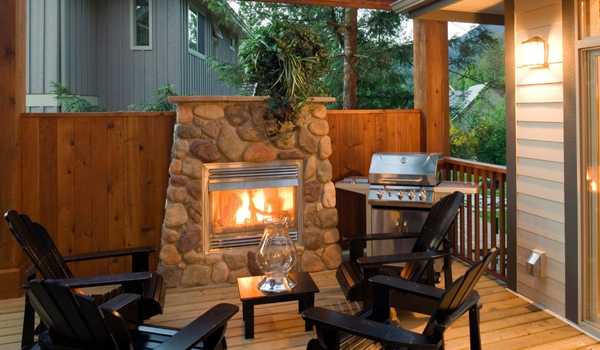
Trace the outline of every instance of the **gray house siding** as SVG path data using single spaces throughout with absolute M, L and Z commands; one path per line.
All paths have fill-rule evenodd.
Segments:
M 87 96 L 96 96 L 96 90 L 95 61 L 96 57 L 94 40 L 96 27 L 93 1 L 63 0 L 27 0 L 27 11 L 28 15 L 27 28 L 29 40 L 27 46 L 27 77 L 26 86 L 28 98 L 28 110 L 35 112 L 48 112 L 56 110 L 53 99 L 49 96 L 51 89 L 51 82 L 55 81 L 67 86 L 76 94 Z M 38 106 L 49 100 L 50 105 Z
M 193 0 L 182 0 L 182 18 L 184 18 L 182 29 L 183 51 L 182 64 L 183 68 L 182 73 L 182 83 L 181 94 L 186 95 L 234 95 L 239 94 L 238 90 L 230 87 L 219 80 L 216 72 L 211 69 L 208 60 L 194 55 L 188 51 L 187 36 L 187 13 L 190 2 L 198 7 L 202 7 L 198 3 Z M 236 61 L 237 54 L 230 49 L 227 40 L 230 34 L 224 33 L 223 38 L 216 38 L 213 34 L 213 28 L 209 17 L 205 29 L 205 40 L 207 51 L 206 56 L 216 59 L 220 61 L 231 63 Z
M 180 63 L 182 39 L 179 29 L 182 25 L 179 0 L 152 0 L 152 50 L 133 50 L 131 40 L 131 2 L 127 0 L 107 0 L 98 2 L 98 55 L 99 59 L 98 70 L 99 103 L 111 110 L 125 110 L 129 105 L 142 103 L 151 100 L 154 92 L 158 88 L 167 84 L 173 84 L 178 91 L 180 84 Z
M 108 110 L 123 110 L 132 104 L 138 104 L 152 100 L 154 91 L 167 84 L 172 84 L 180 95 L 215 95 L 238 94 L 237 90 L 227 86 L 219 80 L 217 74 L 211 69 L 207 60 L 192 55 L 187 48 L 187 16 L 188 0 L 152 0 L 152 50 L 133 50 L 131 43 L 131 0 L 28 0 L 28 70 L 27 95 L 45 96 L 48 101 L 51 81 L 58 81 L 69 88 L 77 95 L 90 96 Z M 226 32 L 223 39 L 213 38 L 212 25 L 206 22 L 206 31 L 207 56 L 226 62 L 235 62 L 237 55 L 230 47 L 229 36 Z M 30 107 L 30 112 L 56 111 L 54 106 Z
M 64 57 L 61 70 L 63 75 L 62 80 L 63 85 L 67 86 L 76 94 L 86 96 L 97 96 L 97 77 L 96 73 L 97 59 L 97 48 L 96 44 L 97 26 L 97 4 L 102 2 L 87 0 L 61 0 L 62 4 L 62 22 L 63 26 L 61 44 L 62 42 L 62 54 Z

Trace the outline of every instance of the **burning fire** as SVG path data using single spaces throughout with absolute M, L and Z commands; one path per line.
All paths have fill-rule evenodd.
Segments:
M 287 216 L 291 221 L 295 221 L 295 197 L 296 195 L 294 187 L 285 187 L 281 188 L 272 188 L 245 190 L 221 191 L 213 193 L 212 205 L 212 221 L 215 232 L 225 232 L 240 226 L 249 227 L 262 225 L 265 218 L 283 215 Z

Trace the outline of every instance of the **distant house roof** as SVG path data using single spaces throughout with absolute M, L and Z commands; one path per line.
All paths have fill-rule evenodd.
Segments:
M 482 93 L 487 88 L 487 84 L 478 84 L 473 86 L 472 86 L 466 90 L 457 90 L 450 88 L 450 105 L 452 113 L 451 117 L 453 120 L 456 116 L 461 115 L 467 110 L 468 110 L 475 101 Z

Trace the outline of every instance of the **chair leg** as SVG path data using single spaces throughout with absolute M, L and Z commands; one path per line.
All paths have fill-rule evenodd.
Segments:
M 444 285 L 445 289 L 449 288 L 453 281 L 452 272 L 452 262 L 451 257 L 448 256 L 444 257 L 444 263 L 443 267 L 444 273 Z
M 474 305 L 469 311 L 469 322 L 470 338 L 470 342 L 471 350 L 481 350 L 482 348 L 480 332 L 480 305 Z
M 26 294 L 25 301 L 24 315 L 22 329 L 21 349 L 27 349 L 31 348 L 34 344 L 35 322 L 35 312 L 31 304 L 28 296 Z
M 149 271 L 149 263 L 150 255 L 146 252 L 142 252 L 144 253 L 137 253 L 133 254 L 131 259 L 132 265 L 132 269 L 131 267 L 132 272 L 142 272 Z

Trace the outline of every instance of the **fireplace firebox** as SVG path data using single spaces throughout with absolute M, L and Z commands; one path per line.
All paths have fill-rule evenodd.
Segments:
M 213 252 L 228 248 L 258 245 L 262 236 L 264 226 L 263 222 L 265 218 L 284 215 L 288 217 L 290 237 L 295 241 L 300 241 L 303 228 L 302 219 L 303 208 L 302 187 L 302 160 L 286 160 L 263 163 L 212 163 L 204 164 L 202 178 L 203 189 L 202 210 L 203 232 L 203 246 L 206 253 Z

